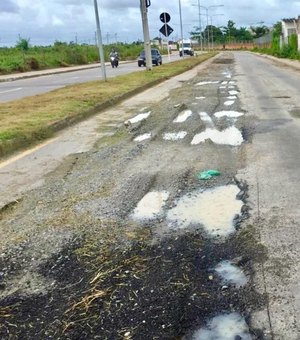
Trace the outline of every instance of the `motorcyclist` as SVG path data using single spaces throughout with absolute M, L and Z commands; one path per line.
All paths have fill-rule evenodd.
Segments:
M 114 69 L 114 67 L 118 67 L 119 63 L 119 57 L 117 52 L 113 49 L 112 50 L 110 54 L 109 54 L 111 65 Z
M 117 59 L 118 60 L 119 60 L 119 56 L 117 51 L 114 50 L 116 49 L 112 49 L 112 51 L 110 53 L 109 57 L 112 58 L 113 57 Z

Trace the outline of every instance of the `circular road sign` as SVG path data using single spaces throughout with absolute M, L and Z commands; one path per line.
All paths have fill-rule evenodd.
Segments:
M 167 23 L 169 22 L 171 18 L 169 13 L 165 12 L 160 14 L 160 19 L 163 23 Z

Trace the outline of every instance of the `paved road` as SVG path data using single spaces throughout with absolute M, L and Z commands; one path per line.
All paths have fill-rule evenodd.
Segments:
M 235 53 L 237 78 L 241 101 L 248 115 L 254 115 L 258 118 L 253 141 L 247 145 L 247 167 L 240 172 L 240 177 L 249 183 L 249 200 L 252 205 L 252 224 L 258 227 L 262 243 L 268 251 L 268 259 L 258 271 L 258 286 L 269 295 L 269 305 L 266 313 L 258 314 L 256 319 L 260 328 L 263 322 L 270 327 L 271 339 L 290 340 L 300 340 L 300 207 L 300 101 L 299 93 L 300 85 L 300 71 L 286 67 L 279 66 L 277 62 L 272 61 L 247 53 Z
M 43 93 L 72 84 L 80 83 L 102 79 L 102 73 L 98 64 L 95 68 L 78 70 L 73 72 L 60 73 L 25 79 L 19 79 L 14 81 L 4 82 L 0 82 L 0 102 L 6 102 L 23 98 L 25 97 Z M 138 68 L 136 60 L 135 62 L 125 63 L 121 63 L 117 69 L 113 69 L 109 66 L 106 67 L 107 77 L 112 77 L 137 71 L 145 70 L 145 68 Z M 178 55 L 172 54 L 170 60 L 171 62 L 179 59 Z M 168 57 L 163 57 L 163 63 L 169 63 Z
M 269 302 L 266 309 L 252 316 L 252 321 L 259 329 L 264 329 L 268 339 L 283 340 L 300 340 L 300 326 L 299 322 L 300 308 L 300 192 L 300 101 L 299 97 L 300 81 L 300 72 L 259 56 L 243 52 L 234 52 L 234 68 L 232 76 L 239 91 L 238 97 L 247 117 L 255 116 L 256 125 L 249 142 L 243 145 L 244 167 L 238 172 L 238 179 L 248 182 L 249 188 L 248 204 L 251 208 L 251 219 L 245 223 L 255 226 L 258 231 L 261 242 L 266 248 L 268 259 L 262 264 L 257 266 L 255 282 L 257 289 L 268 294 Z M 72 146 L 71 137 L 81 141 L 82 134 L 86 133 L 86 141 L 84 147 L 73 144 L 73 152 L 86 151 L 99 137 L 97 133 L 97 124 L 104 124 L 99 115 L 83 125 L 74 127 L 68 131 L 69 137 L 63 135 L 24 157 L 0 165 L 3 182 L 2 192 L 7 192 L 12 199 L 35 185 L 41 184 L 44 173 L 52 169 L 63 160 L 66 155 L 58 155 L 57 160 L 54 155 L 64 149 L 67 141 Z M 122 106 L 106 111 L 106 116 L 111 120 L 110 124 L 120 124 L 125 118 L 128 107 Z M 145 98 L 150 97 L 142 94 L 131 100 L 143 107 L 147 105 Z M 163 85 L 165 92 L 175 84 L 171 82 L 160 85 L 155 91 L 161 95 Z M 177 78 L 177 86 L 183 78 Z

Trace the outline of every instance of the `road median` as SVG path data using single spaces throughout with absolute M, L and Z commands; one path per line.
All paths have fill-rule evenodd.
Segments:
M 75 85 L 68 86 L 64 88 L 52 91 L 48 93 L 26 98 L 19 100 L 1 104 L 0 109 L 1 124 L 0 131 L 0 157 L 6 157 L 16 151 L 38 143 L 52 136 L 57 131 L 86 118 L 94 114 L 136 94 L 169 78 L 184 72 L 192 68 L 215 55 L 212 53 L 193 58 L 189 58 L 160 66 L 148 72 L 136 72 L 129 74 L 120 76 L 110 79 L 106 82 L 102 81 L 96 81 Z

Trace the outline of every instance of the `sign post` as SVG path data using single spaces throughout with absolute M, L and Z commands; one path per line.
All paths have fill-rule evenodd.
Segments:
M 164 36 L 169 37 L 169 35 L 173 32 L 173 28 L 168 25 L 168 21 L 169 22 L 171 18 L 169 13 L 165 12 L 164 12 L 160 14 L 160 19 L 164 24 L 159 30 Z M 170 58 L 169 43 L 167 39 L 167 42 L 168 58 L 170 62 Z

